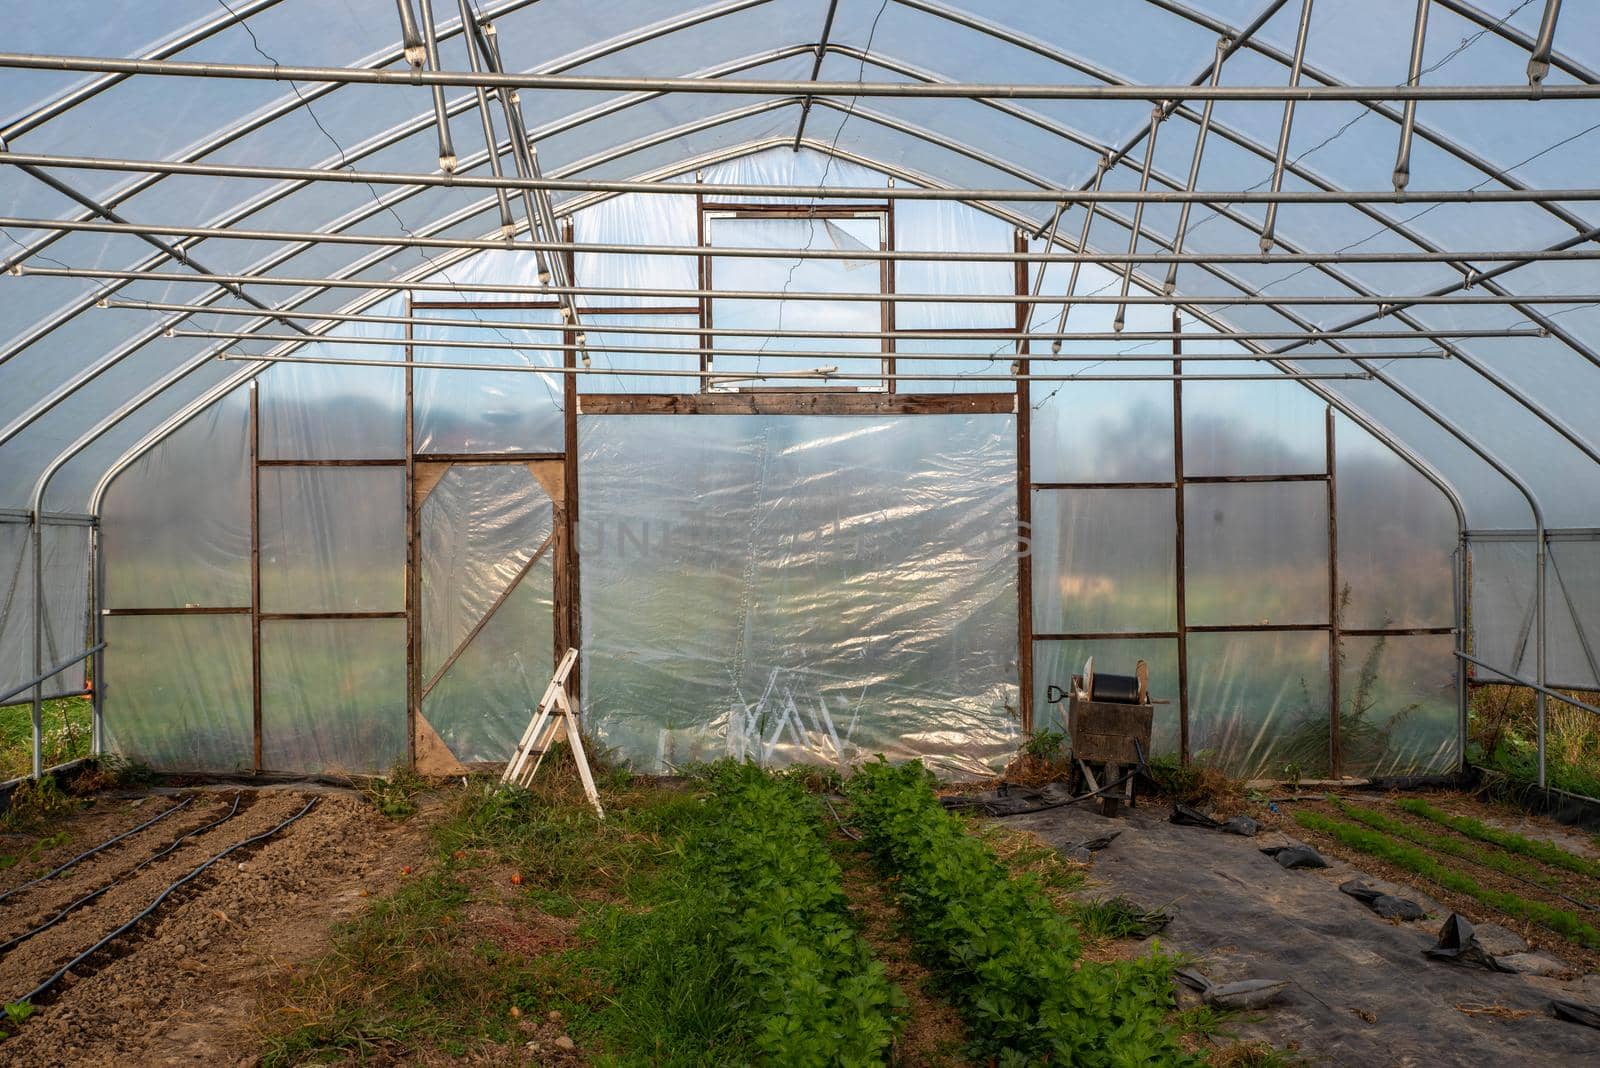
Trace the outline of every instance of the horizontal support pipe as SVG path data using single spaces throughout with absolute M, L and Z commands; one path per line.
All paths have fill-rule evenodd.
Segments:
M 582 242 L 481 238 L 418 237 L 413 235 L 315 232 L 37 218 L 0 217 L 0 228 L 33 229 L 300 243 L 507 251 L 572 252 L 576 254 L 848 261 L 1028 263 L 1289 264 L 1325 263 L 1358 264 L 1489 262 L 1551 262 L 1600 260 L 1600 248 L 1512 249 L 1377 252 L 1173 253 L 1150 250 L 1139 252 L 1002 252 L 895 249 L 772 248 Z
M 209 284 L 258 284 L 314 288 L 456 293 L 478 295 L 511 293 L 547 297 L 563 293 L 594 296 L 667 298 L 687 301 L 700 298 L 783 301 L 941 303 L 1055 305 L 1062 298 L 1041 298 L 1026 294 L 889 293 L 782 291 L 702 290 L 591 286 L 433 282 L 391 279 L 321 279 L 268 275 L 237 275 L 22 266 L 12 270 L 21 276 L 123 279 Z M 1374 305 L 1394 311 L 1411 305 L 1600 304 L 1600 295 L 1593 293 L 1559 294 L 1497 294 L 1452 292 L 1380 296 L 1354 293 L 1347 295 L 1307 295 L 1185 294 L 1180 296 L 1093 294 L 1072 297 L 1072 304 L 1213 305 L 1217 306 Z M 629 309 L 618 305 L 611 313 L 626 315 Z M 590 315 L 601 309 L 589 308 Z
M 895 97 L 1142 101 L 1164 103 L 1173 100 L 1322 101 L 1368 101 L 1443 100 L 1448 101 L 1583 100 L 1600 98 L 1600 85 L 1567 84 L 1537 88 L 1525 85 L 1402 86 L 1306 85 L 1293 86 L 1155 85 L 875 82 L 734 79 L 711 78 L 562 75 L 515 72 L 430 71 L 228 63 L 0 52 L 0 68 L 178 77 L 411 86 L 445 86 L 597 92 L 687 93 L 835 97 Z
M 968 339 L 1002 341 L 1057 339 L 1067 341 L 1249 341 L 1278 340 L 1319 341 L 1495 339 L 1549 337 L 1542 328 L 1474 330 L 1442 332 L 1429 330 L 1342 332 L 1304 331 L 1146 332 L 1073 332 L 992 330 L 983 328 L 871 331 L 792 330 L 715 326 L 681 326 L 606 324 L 585 320 L 583 328 L 586 333 L 620 333 L 677 336 L 708 336 L 783 337 L 829 339 L 962 340 Z M 280 317 L 336 322 L 484 329 L 543 329 L 542 324 L 490 319 L 463 319 L 328 312 L 282 311 Z M 140 310 L 263 318 L 263 314 L 255 309 L 152 302 L 108 300 L 103 306 L 109 309 Z M 639 316 L 647 313 L 638 307 L 610 308 L 589 306 L 582 309 L 587 316 Z M 695 307 L 680 310 L 648 312 L 652 315 L 696 315 Z M 504 304 L 476 302 L 467 306 L 502 309 Z M 417 301 L 413 307 L 430 306 Z
M 673 356 L 752 357 L 794 359 L 822 359 L 888 357 L 888 352 L 837 350 L 782 350 L 723 347 L 597 346 L 585 343 L 490 341 L 459 339 L 399 338 L 323 335 L 319 342 L 375 347 L 483 350 L 522 352 L 583 352 L 632 355 Z M 1450 359 L 1450 354 L 1442 350 L 1414 350 L 1410 351 L 1347 353 L 1296 353 L 1293 360 L 1410 359 Z M 1064 353 L 1058 356 L 1029 355 L 1031 362 L 1103 361 L 1170 362 L 1170 355 L 1126 352 Z M 170 337 L 246 341 L 298 342 L 300 337 L 282 334 L 191 330 L 171 330 Z M 1015 351 L 991 353 L 898 352 L 902 360 L 960 361 L 1015 360 Z M 1267 353 L 1235 352 L 1193 357 L 1198 361 L 1268 361 L 1280 358 Z M 526 324 L 516 329 L 555 334 L 571 329 L 559 324 Z M 305 461 L 260 461 L 264 463 L 301 463 Z
M 105 647 L 105 643 L 102 642 L 38 674 L 24 683 L 0 695 L 0 705 L 4 705 L 13 698 L 20 695 L 65 670 L 88 658 Z
M 1245 381 L 1364 380 L 1371 377 L 1369 372 L 1194 374 L 1140 375 L 1118 374 L 1007 375 L 872 373 L 825 373 L 815 370 L 793 371 L 702 371 L 667 368 L 651 369 L 547 366 L 520 364 L 492 364 L 372 360 L 337 357 L 256 356 L 223 353 L 217 359 L 232 362 L 311 364 L 450 371 L 512 372 L 542 374 L 690 378 L 727 381 L 791 380 L 860 381 L 912 381 L 1005 382 L 1032 381 Z M 886 354 L 831 353 L 832 357 L 870 358 Z M 1005 354 L 995 360 L 1012 360 L 1016 354 Z
M 1600 709 L 1577 700 L 1555 689 L 1537 683 L 1517 674 L 1501 669 L 1463 651 L 1457 649 L 1454 655 L 1458 658 L 1486 669 L 1515 684 L 1527 687 L 1545 695 L 1594 714 L 1600 715 Z
M 1422 190 L 1343 190 L 1323 189 L 1271 190 L 1105 189 L 1032 188 L 948 189 L 920 186 L 869 187 L 774 185 L 621 179 L 613 180 L 345 170 L 94 157 L 0 151 L 0 162 L 23 167 L 166 174 L 281 181 L 321 181 L 348 184 L 532 190 L 549 192 L 671 195 L 675 196 L 811 198 L 876 202 L 886 200 L 1015 202 L 1042 203 L 1274 204 L 1545 203 L 1600 200 L 1600 188 L 1514 188 Z

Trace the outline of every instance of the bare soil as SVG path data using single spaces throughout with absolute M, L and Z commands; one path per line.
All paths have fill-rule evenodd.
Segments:
M 966 1043 L 966 1030 L 954 1008 L 933 990 L 934 975 L 915 958 L 913 947 L 903 931 L 902 916 L 889 887 L 874 870 L 860 847 L 840 837 L 834 855 L 842 870 L 844 889 L 862 934 L 890 980 L 900 987 L 908 1002 L 905 1024 L 893 1050 L 893 1064 L 923 1068 L 961 1068 L 969 1063 L 961 1054 Z
M 220 1064 L 255 1063 L 256 1036 L 252 1028 L 260 992 L 327 947 L 331 924 L 359 912 L 370 897 L 389 890 L 425 857 L 426 812 L 405 823 L 390 822 L 353 793 L 274 788 L 242 791 L 237 815 L 186 841 L 166 857 L 134 870 L 184 833 L 226 814 L 236 790 L 200 790 L 188 808 L 48 881 L 0 902 L 0 940 L 28 930 L 93 889 L 112 884 L 103 895 L 0 956 L 0 998 L 14 1000 L 151 903 L 168 886 L 223 849 L 278 825 L 316 796 L 318 802 L 305 816 L 273 837 L 223 859 L 168 898 L 159 909 L 38 999 L 37 1011 L 0 1044 L 0 1062 L 35 1065 Z M 25 872 L 8 873 L 7 887 L 19 884 L 57 862 L 147 818 L 176 799 L 158 796 L 138 806 L 108 800 L 67 818 L 62 825 L 74 835 L 70 846 L 50 852 Z

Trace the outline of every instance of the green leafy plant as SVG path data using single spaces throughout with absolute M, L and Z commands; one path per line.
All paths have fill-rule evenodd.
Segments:
M 1172 1007 L 1169 958 L 1156 954 L 1137 960 L 1098 965 L 1080 959 L 1077 928 L 1053 908 L 1041 887 L 1030 877 L 1011 878 L 980 840 L 966 833 L 961 821 L 945 812 L 932 790 L 931 777 L 918 761 L 894 767 L 881 761 L 862 767 L 847 785 L 856 823 L 881 872 L 894 879 L 912 938 L 969 1027 L 974 1059 L 1005 1065 L 1199 1065 L 1201 1061 L 1179 1048 L 1175 1027 L 1166 1019 Z
M 427 781 L 401 763 L 396 765 L 388 777 L 374 777 L 366 781 L 362 793 L 384 816 L 396 820 L 405 820 L 417 812 L 415 797 L 429 787 Z
M 1463 894 L 1513 917 L 1534 923 L 1586 948 L 1600 950 L 1600 932 L 1569 910 L 1557 908 L 1515 894 L 1486 887 L 1468 875 L 1445 866 L 1423 850 L 1399 842 L 1381 833 L 1316 812 L 1300 811 L 1294 815 L 1301 826 L 1330 836 L 1343 844 L 1417 874 L 1449 890 Z
M 1042 762 L 1054 762 L 1060 758 L 1067 741 L 1066 734 L 1048 729 L 1033 732 L 1021 749 L 1023 755 Z
M 821 811 L 798 777 L 778 778 L 753 765 L 725 763 L 709 769 L 714 819 L 688 845 L 692 864 L 700 872 L 715 954 L 733 974 L 738 1006 L 759 1055 L 769 1063 L 798 1066 L 881 1064 L 894 1040 L 903 999 L 852 925 L 839 868 L 828 853 L 820 832 Z
M 5 1003 L 4 1012 L 7 1019 L 12 1025 L 19 1025 L 32 1016 L 36 1010 L 32 1003 L 23 1001 Z
M 1429 848 L 1436 852 L 1451 856 L 1498 871 L 1513 878 L 1537 884 L 1551 892 L 1564 895 L 1567 889 L 1561 878 L 1544 872 L 1523 859 L 1467 842 L 1450 835 L 1435 834 L 1364 806 L 1352 804 L 1337 798 L 1328 798 L 1331 805 L 1343 815 L 1375 829 Z
M 1396 801 L 1397 807 L 1415 816 L 1429 820 L 1473 839 L 1493 844 L 1509 851 L 1531 857 L 1544 863 L 1595 878 L 1600 878 L 1600 862 L 1578 855 L 1551 843 L 1490 826 L 1474 818 L 1447 813 L 1419 799 L 1406 798 Z

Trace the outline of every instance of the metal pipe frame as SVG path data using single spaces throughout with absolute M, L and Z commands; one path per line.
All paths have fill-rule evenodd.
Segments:
M 582 352 L 674 356 L 767 356 L 796 359 L 856 359 L 876 354 L 841 350 L 766 350 L 758 348 L 635 346 L 599 346 L 558 342 L 479 341 L 456 338 L 415 338 L 411 340 L 341 335 L 321 338 L 323 342 L 334 345 L 376 346 L 390 348 L 455 349 L 525 352 Z M 172 337 L 233 341 L 291 342 L 299 339 L 292 335 L 190 329 L 169 331 Z M 1029 358 L 1045 362 L 1095 361 L 1100 362 L 1162 362 L 1161 355 L 1126 351 L 1090 353 L 1068 353 L 1053 357 L 1033 356 Z M 1389 352 L 1362 352 L 1360 357 L 1371 360 L 1448 359 L 1449 355 L 1441 350 L 1409 350 Z M 1192 359 L 1210 362 L 1274 360 L 1274 355 L 1245 352 L 1195 355 Z M 986 358 L 982 353 L 905 353 L 908 359 L 942 361 L 980 361 Z M 553 334 L 569 329 L 562 323 L 524 323 L 508 325 L 510 329 Z M 1351 360 L 1348 352 L 1296 354 L 1295 360 Z M 438 326 L 439 320 L 412 319 L 413 324 Z M 620 332 L 633 332 L 631 327 L 614 327 Z M 800 330 L 794 336 L 811 337 Z
M 518 294 L 535 297 L 588 296 L 617 296 L 691 300 L 714 297 L 729 300 L 792 300 L 817 302 L 1031 304 L 1036 302 L 1032 295 L 947 293 L 875 293 L 708 289 L 431 282 L 417 280 L 308 278 L 291 276 L 240 274 L 181 274 L 103 269 L 22 267 L 17 271 L 22 276 L 120 279 L 170 282 L 366 289 L 395 289 L 416 292 L 439 292 L 471 295 Z M 1248 292 L 1236 294 L 1191 294 L 1176 299 L 1156 292 L 1143 295 L 1092 294 L 1063 298 L 1043 298 L 1038 304 L 1163 305 L 1226 307 L 1233 306 L 1342 306 L 1377 305 L 1385 316 L 1407 306 L 1438 305 L 1595 304 L 1595 294 L 1573 293 L 1525 295 L 1466 293 L 1298 295 L 1266 296 Z M 1416 332 L 1423 339 L 1432 335 L 1423 327 Z M 626 314 L 626 306 L 617 306 L 617 314 Z
M 1399 144 L 1392 178 L 1393 186 L 1397 191 L 1402 190 L 1409 184 L 1411 146 L 1415 123 L 1417 101 L 1407 101 L 1404 105 Z M 1417 85 L 1420 81 L 1427 25 L 1430 9 L 1430 0 L 1418 0 L 1413 28 L 1407 85 Z
M 448 116 L 445 106 L 444 86 L 432 85 L 432 97 L 437 126 L 439 149 L 438 156 L 440 170 L 447 175 L 456 170 L 457 159 L 450 131 Z M 432 0 L 420 0 L 425 49 L 428 70 L 437 71 L 441 69 L 437 36 L 432 8 Z M 401 0 L 408 6 L 410 0 Z
M 716 335 L 721 336 L 920 340 L 976 339 L 1002 341 L 1036 340 L 1099 341 L 1243 341 L 1284 340 L 1319 341 L 1410 340 L 1480 338 L 1548 338 L 1548 333 L 1540 329 L 1469 330 L 1422 334 L 1415 330 L 1347 333 L 1293 331 L 1174 332 L 1147 331 L 1058 333 L 1039 331 L 1020 332 L 992 329 L 898 329 L 890 331 L 769 330 L 758 328 L 590 324 L 584 328 L 589 332 L 687 336 Z M 480 329 L 546 329 L 543 325 L 508 320 L 470 319 L 355 314 L 305 311 L 280 311 L 284 317 L 337 323 L 415 325 Z M 183 312 L 186 319 L 199 315 L 262 317 L 253 309 L 197 306 L 173 303 L 110 300 L 103 307 L 114 310 Z M 590 307 L 588 314 L 641 316 L 638 308 L 623 306 L 616 308 Z M 693 315 L 693 310 L 650 313 L 658 317 Z
M 933 251 L 898 249 L 844 250 L 825 248 L 787 250 L 757 247 L 717 246 L 717 257 L 792 260 L 1007 263 L 1184 264 L 1223 263 L 1273 265 L 1332 263 L 1347 264 L 1454 263 L 1461 261 L 1498 261 L 1557 262 L 1600 260 L 1600 249 L 1560 248 L 1478 249 L 1434 251 L 1250 253 L 1092 252 Z M 177 236 L 211 239 L 460 250 L 569 252 L 594 255 L 671 256 L 697 258 L 705 254 L 698 246 L 456 237 L 425 238 L 406 234 L 360 234 L 142 223 L 117 223 L 93 220 L 31 218 L 0 216 L 0 226 L 9 229 Z M 1600 238 L 1599 226 L 1587 232 L 1589 239 Z
M 740 79 L 717 82 L 695 77 L 648 77 L 538 74 L 533 72 L 401 71 L 359 68 L 226 63 L 0 52 L 0 68 L 108 74 L 402 86 L 445 86 L 585 92 L 635 92 L 817 97 L 978 98 L 1091 101 L 1146 101 L 1154 104 L 1176 99 L 1282 102 L 1388 102 L 1412 100 L 1465 101 L 1583 100 L 1600 99 L 1600 88 L 1579 84 L 1538 87 L 1517 85 L 1362 86 L 1350 85 L 1244 86 L 1028 83 L 945 83 L 933 85 L 896 82 L 846 82 Z
M 0 707 L 57 674 L 79 663 L 100 651 L 105 646 L 100 643 L 68 659 L 54 665 L 35 677 L 0 694 Z
M 1447 148 L 1452 151 L 1457 155 L 1463 158 L 1467 158 L 1463 152 L 1457 148 L 1455 148 L 1447 144 Z M 1041 46 L 1034 45 L 1023 42 L 1026 46 L 1034 48 L 1034 50 L 1040 50 Z M 1241 139 L 1240 143 L 1245 145 L 1247 147 L 1254 147 L 1247 141 Z M 1480 169 L 1487 169 L 1479 162 Z M 1547 210 L 1556 210 L 1547 205 Z M 931 10 L 928 5 L 919 5 L 925 8 L 929 8 Z M 984 28 L 986 32 L 992 32 L 990 29 Z M 1232 43 L 1235 46 L 1240 42 L 1236 41 Z M 1087 68 L 1082 68 L 1081 64 L 1077 66 L 1081 69 L 1085 69 Z M 1381 216 L 1374 215 L 1375 218 L 1381 218 Z M 1186 17 L 1192 17 L 1194 16 L 1186 14 Z M 1063 57 L 1062 62 L 1067 62 Z M 1058 56 L 1054 58 L 1062 58 Z M 1470 160 L 1468 162 L 1476 162 Z M 1538 313 L 1530 313 L 1536 315 Z M 1171 6 L 1169 5 L 1162 5 L 1165 6 Z M 1045 54 L 1051 54 L 1046 52 Z M 917 4 L 913 6 L 918 6 Z M 1000 106 L 999 104 L 995 106 Z
M 1159 128 L 1167 113 L 1163 105 L 1152 110 L 1146 142 L 1146 153 L 1141 170 L 1139 187 L 1141 194 L 1148 191 Z M 1120 296 L 1124 298 L 1128 295 L 1135 255 L 1140 235 L 1143 231 L 1142 221 L 1144 202 L 1140 201 L 1134 208 L 1133 220 L 1129 230 L 1127 261 L 1122 272 Z M 1113 331 L 1120 334 L 1125 324 L 1126 303 L 1119 303 L 1113 321 Z
M 1271 173 L 1271 190 L 1273 194 L 1280 194 L 1295 110 L 1296 100 L 1292 97 L 1285 99 L 1276 152 Z M 1313 5 L 1313 0 L 1302 0 L 1294 52 L 1289 74 L 1289 84 L 1291 88 L 1297 87 L 1301 79 Z M 1261 251 L 1269 252 L 1273 244 L 1278 202 L 1275 200 L 1268 205 L 1259 240 Z
M 1527 75 L 1530 86 L 1541 86 L 1548 74 L 1555 30 L 1561 7 L 1561 0 L 1546 0 L 1537 38 L 1531 51 L 1527 69 Z
M 821 67 L 828 52 L 832 29 L 838 5 L 838 0 L 829 0 L 821 33 L 815 51 L 815 57 L 810 76 L 811 83 L 817 81 Z M 795 152 L 799 151 L 803 141 L 805 129 L 814 98 L 808 94 L 804 98 L 801 104 L 801 111 L 792 147 Z
M 1366 380 L 1373 377 L 1370 373 L 1350 372 L 1131 374 L 1074 373 L 1045 375 L 1021 374 L 984 375 L 953 372 L 940 374 L 894 372 L 852 373 L 819 370 L 726 372 L 680 369 L 589 368 L 554 365 L 506 365 L 459 362 L 365 359 L 354 357 L 312 357 L 277 355 L 225 354 L 218 359 L 231 362 L 301 364 L 446 371 L 471 371 L 527 373 L 556 376 L 622 376 L 691 378 L 714 383 L 773 379 L 835 382 L 946 381 L 977 382 L 1057 381 L 1293 381 Z M 1011 360 L 1010 354 L 994 359 Z
M 1189 191 L 1196 190 L 1206 141 L 1209 136 L 1215 100 L 1207 100 L 1203 104 L 1188 176 L 1184 188 Z M 1169 296 L 1175 292 L 1177 271 L 1184 241 L 1187 233 L 1192 204 L 1186 202 L 1180 209 L 1179 220 L 1175 230 L 1174 255 L 1161 291 Z M 1223 63 L 1227 57 L 1230 44 L 1227 38 L 1219 38 L 1215 58 L 1212 65 L 1211 85 L 1219 84 Z
M 1162 190 L 1158 191 L 989 188 L 931 189 L 916 187 L 863 188 L 859 187 L 706 183 L 698 190 L 708 198 L 780 197 L 867 201 L 896 200 L 1050 203 L 1065 201 L 1081 203 L 1328 204 L 1545 203 L 1600 200 L 1600 187 L 1403 190 Z M 572 179 L 327 169 L 255 165 L 202 163 L 1 151 L 0 162 L 22 168 L 55 168 L 261 180 L 322 181 L 331 183 L 497 189 L 577 193 L 684 195 L 682 183 L 635 180 Z

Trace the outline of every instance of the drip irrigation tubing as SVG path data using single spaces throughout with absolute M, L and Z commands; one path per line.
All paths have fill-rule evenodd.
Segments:
M 141 870 L 170 854 L 187 840 L 210 830 L 231 819 L 238 813 L 242 794 L 236 794 L 231 807 L 225 815 L 186 832 L 176 838 L 164 848 L 126 872 L 115 877 L 96 889 L 80 897 L 63 908 L 49 919 L 34 927 L 0 943 L 0 955 L 8 952 L 12 947 L 49 929 L 83 906 L 94 900 Z
M 17 1001 L 30 1003 L 47 992 L 69 972 L 152 914 L 175 892 L 202 874 L 213 865 L 236 851 L 274 836 L 307 814 L 317 802 L 318 798 L 313 797 L 296 813 L 268 830 L 240 841 L 217 853 L 168 886 L 137 914 L 73 958 L 33 989 L 20 997 Z
M 149 827 L 186 807 L 194 800 L 190 797 L 150 819 L 105 841 L 99 845 L 79 854 L 53 870 L 30 881 L 23 883 L 0 894 L 0 902 L 5 900 L 16 894 L 48 880 L 86 859 Z

